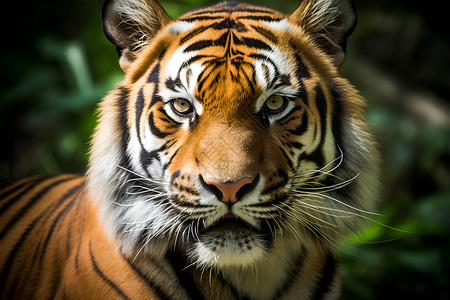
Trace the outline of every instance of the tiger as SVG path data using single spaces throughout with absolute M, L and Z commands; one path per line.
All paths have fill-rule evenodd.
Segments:
M 174 20 L 156 0 L 108 0 L 103 5 L 103 28 L 106 38 L 115 45 L 124 77 L 103 99 L 99 107 L 99 120 L 92 139 L 86 175 L 40 175 L 2 184 L 0 189 L 1 299 L 342 299 L 344 295 L 338 262 L 339 240 L 361 229 L 362 220 L 369 219 L 379 201 L 380 161 L 378 146 L 365 115 L 366 102 L 350 82 L 338 73 L 346 55 L 346 42 L 356 25 L 355 5 L 351 0 L 305 0 L 289 15 L 270 8 L 236 2 L 224 2 L 196 9 Z

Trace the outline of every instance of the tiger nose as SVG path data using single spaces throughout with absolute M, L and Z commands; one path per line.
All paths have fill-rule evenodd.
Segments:
M 209 191 L 216 195 L 218 199 L 225 203 L 233 204 L 239 200 L 244 194 L 251 190 L 256 183 L 256 181 L 248 177 L 245 177 L 237 181 L 228 181 L 222 182 L 215 178 L 210 178 L 205 181 L 206 185 L 205 186 Z

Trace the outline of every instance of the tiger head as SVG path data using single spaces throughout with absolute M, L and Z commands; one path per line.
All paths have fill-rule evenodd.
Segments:
M 359 222 L 373 207 L 377 193 L 377 152 L 362 112 L 364 104 L 355 89 L 336 72 L 344 59 L 346 39 L 354 28 L 357 17 L 349 0 L 306 0 L 289 16 L 268 8 L 228 2 L 190 12 L 175 20 L 171 19 L 159 4 L 152 0 L 110 0 L 104 6 L 104 30 L 108 39 L 117 46 L 125 78 L 102 102 L 100 110 L 101 117 L 93 139 L 88 177 L 90 195 L 98 204 L 107 229 L 126 256 L 164 255 L 168 248 L 183 252 L 194 265 L 224 268 L 251 265 L 278 251 L 298 252 L 306 248 L 330 249 L 339 237 L 358 227 Z

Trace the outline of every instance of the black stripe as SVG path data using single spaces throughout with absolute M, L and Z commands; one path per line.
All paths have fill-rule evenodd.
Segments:
M 222 62 L 217 61 L 215 62 L 209 63 L 205 68 L 202 73 L 200 73 L 197 79 L 197 89 L 200 93 L 201 90 L 202 92 L 203 86 L 205 83 L 210 77 L 214 69 L 220 67 L 218 66 L 224 63 Z M 205 89 L 202 94 L 208 90 L 206 89 Z M 204 98 L 202 95 L 202 99 Z M 217 78 L 216 76 L 215 80 Z M 203 78 L 201 77 L 204 76 Z
M 320 144 L 318 148 L 322 151 L 323 145 L 325 141 L 326 134 L 327 128 L 327 119 L 328 103 L 322 88 L 320 85 L 317 85 L 315 89 L 316 93 L 315 101 L 315 105 L 317 108 L 319 113 L 321 130 L 320 135 Z M 321 166 L 323 165 L 323 161 L 320 165 Z
M 183 85 L 180 78 L 178 73 L 178 77 L 177 77 L 174 79 L 170 78 L 165 81 L 165 84 L 166 88 L 176 92 L 179 89 L 183 87 Z M 181 67 L 180 72 L 182 69 Z
M 140 154 L 140 159 L 141 163 L 144 167 L 144 169 L 148 178 L 153 178 L 152 174 L 148 173 L 147 167 L 152 164 L 154 160 L 158 161 L 160 164 L 161 162 L 160 154 L 167 148 L 167 143 L 163 145 L 158 149 L 148 152 L 144 149 L 143 148 Z M 166 170 L 162 170 L 162 174 L 164 171 Z
M 158 295 L 158 299 L 166 300 L 170 300 L 171 298 L 167 295 L 162 287 L 158 286 L 156 286 L 154 282 L 150 281 L 140 270 L 135 267 L 129 259 L 123 256 L 123 258 L 128 264 L 131 268 L 142 280 L 148 287 Z
M 292 162 L 284 150 L 280 147 L 278 148 L 280 149 L 288 164 L 291 170 L 292 168 L 293 170 L 293 164 Z
M 170 184 L 173 184 L 175 180 L 175 179 L 179 177 L 181 172 L 180 170 L 176 170 L 175 173 L 174 171 L 170 178 Z
M 197 21 L 212 20 L 222 19 L 225 17 L 221 16 L 197 16 L 199 17 L 194 17 L 180 18 L 179 21 L 193 22 Z
M 288 130 L 289 133 L 295 135 L 299 136 L 306 132 L 306 131 L 308 128 L 308 115 L 306 112 L 301 115 L 302 121 L 300 125 L 294 129 L 292 129 Z
M 121 155 L 122 157 L 121 164 L 124 168 L 130 165 L 130 160 L 127 154 L 127 149 L 129 141 L 128 120 L 128 107 L 129 93 L 128 89 L 122 87 L 120 90 L 120 95 L 117 102 L 118 114 L 118 125 L 121 131 L 121 138 L 120 142 L 121 146 Z
M 311 77 L 311 75 L 308 68 L 307 67 L 304 63 L 302 57 L 297 53 L 295 53 L 295 58 L 296 64 L 295 73 L 297 78 L 300 79 L 306 78 L 307 79 Z
M 292 147 L 297 149 L 299 150 L 303 148 L 304 146 L 303 144 L 295 141 L 291 141 L 287 142 L 289 146 L 289 147 L 293 148 Z
M 1 187 L 0 188 L 1 192 L 0 195 L 0 199 L 4 199 L 6 198 L 13 193 L 27 185 L 31 184 L 32 185 L 38 182 L 43 181 L 54 176 L 46 175 L 42 175 L 44 176 L 40 176 L 25 178 L 22 183 L 22 181 L 18 180 L 5 183 L 2 183 Z M 4 211 L 0 208 L 0 212 Z
M 46 212 L 46 211 L 36 218 L 28 225 L 26 229 L 22 234 L 19 239 L 10 252 L 6 261 L 3 266 L 2 271 L 0 275 L 0 286 L 5 288 L 7 277 L 8 279 L 9 272 L 15 259 L 17 254 L 19 254 L 20 249 L 25 241 L 27 239 L 31 232 L 42 217 Z M 13 298 L 11 294 L 9 294 L 14 292 L 10 290 L 10 293 L 6 293 L 6 299 L 11 299 Z
M 19 259 L 19 263 L 21 266 L 21 272 L 19 273 L 11 273 L 8 278 L 10 282 L 22 282 L 22 283 L 26 282 L 33 281 L 33 285 L 32 283 L 31 286 L 38 286 L 40 278 L 36 278 L 32 272 L 36 270 L 36 267 L 38 260 L 37 258 L 39 254 L 39 252 L 36 248 L 36 251 L 34 251 L 33 256 L 31 260 L 30 261 L 28 257 L 28 262 L 32 262 L 28 265 L 24 265 L 24 261 L 21 259 Z M 31 295 L 22 294 L 21 297 L 26 298 L 31 298 Z M 41 219 L 45 220 L 47 217 L 44 212 Z M 29 294 L 34 292 L 32 291 L 27 291 Z M 17 275 L 13 278 L 12 275 Z M 28 286 L 30 286 L 30 283 L 28 283 Z M 30 238 L 31 241 L 33 238 Z M 16 286 L 20 287 L 20 285 Z M 32 241 L 30 242 L 33 243 Z
M 30 265 L 22 266 L 22 271 L 20 275 L 16 273 L 16 277 L 20 276 L 20 280 L 17 278 L 9 279 L 16 282 L 28 282 L 29 285 L 33 286 L 37 286 L 40 284 L 41 272 L 43 269 L 43 260 L 49 241 L 49 239 L 53 232 L 56 226 L 55 220 L 52 225 L 46 232 L 44 232 L 38 246 L 34 252 Z M 65 202 L 72 196 L 73 192 L 78 191 L 79 194 L 84 184 L 83 182 L 70 190 L 50 205 L 44 211 L 41 215 L 42 220 L 47 223 L 48 221 L 53 219 L 52 214 Z M 57 272 L 53 272 L 53 280 L 50 281 L 52 285 L 49 289 L 52 294 L 51 299 L 57 291 L 57 289 L 61 275 Z M 49 233 L 43 245 L 42 243 L 45 233 Z M 72 206 L 74 199 L 70 199 L 69 206 Z M 67 206 L 62 210 L 67 212 Z M 46 224 L 44 229 L 48 228 Z
M 161 97 L 159 94 L 159 85 L 160 77 L 159 79 L 160 71 L 160 62 L 158 62 L 152 70 L 148 78 L 148 83 L 154 83 L 155 85 L 150 104 L 150 108 L 151 107 L 157 103 L 162 101 Z
M 20 218 L 22 218 L 24 214 L 34 206 L 39 200 L 42 197 L 48 192 L 52 189 L 61 184 L 70 180 L 76 179 L 78 177 L 69 177 L 67 178 L 61 179 L 48 185 L 43 188 L 24 205 L 19 211 L 19 212 L 15 214 L 5 226 L 1 232 L 0 233 L 0 239 L 2 239 L 7 232 L 18 222 Z
M 302 100 L 304 104 L 308 106 L 309 104 L 308 93 L 306 89 L 302 79 L 299 79 L 299 82 L 300 86 L 298 90 L 296 92 L 295 96 L 296 98 Z
M 33 180 L 35 181 L 24 182 L 22 183 L 9 190 L 4 192 L 0 197 L 0 199 L 3 199 L 7 197 L 18 190 L 23 188 L 23 189 L 19 194 L 5 202 L 3 206 L 0 209 L 0 214 L 2 214 L 13 204 L 17 201 L 19 200 L 32 189 L 33 189 L 40 180 Z
M 315 139 L 319 139 L 319 143 L 316 149 L 309 154 L 302 153 L 299 157 L 298 163 L 305 159 L 315 162 L 319 167 L 324 166 L 325 162 L 325 158 L 323 148 L 325 142 L 327 126 L 327 116 L 328 106 L 326 98 L 321 86 L 318 84 L 315 88 L 316 95 L 315 98 L 315 105 L 317 109 L 319 114 L 320 127 L 320 133 L 315 132 Z
M 140 154 L 140 161 L 143 167 L 144 165 L 145 169 L 145 170 L 149 178 L 150 177 L 151 179 L 151 176 L 146 169 L 147 169 L 148 166 L 152 164 L 154 160 L 160 161 L 159 152 L 158 150 L 154 150 L 150 152 L 145 151 L 147 150 L 142 150 Z
M 216 56 L 208 55 L 196 55 L 194 56 L 188 60 L 183 64 L 183 68 L 185 66 L 189 66 L 198 61 L 205 58 L 212 59 L 217 59 L 217 57 Z M 206 61 L 205 63 L 207 63 Z M 181 72 L 181 69 L 180 70 Z
M 221 282 L 221 284 L 227 288 L 233 295 L 234 297 L 233 299 L 245 300 L 249 300 L 250 299 L 249 297 L 238 293 L 238 292 L 234 286 L 230 283 L 226 281 L 225 280 L 221 274 L 219 273 L 220 274 L 216 274 L 216 279 Z M 265 241 L 266 243 L 268 242 L 266 241 Z
M 228 32 L 223 33 L 218 39 L 214 40 L 201 40 L 193 43 L 184 50 L 184 52 L 198 51 L 199 50 L 210 47 L 217 46 L 223 47 L 226 45 L 228 38 Z
M 169 159 L 169 161 L 165 164 L 163 168 L 163 172 L 165 172 L 170 164 L 172 163 L 172 161 L 174 158 L 178 153 L 178 152 L 180 149 L 178 148 L 175 152 Z
M 282 86 L 289 86 L 293 85 L 291 83 L 290 76 L 287 74 L 277 74 L 277 77 L 279 78 L 274 78 L 271 84 L 273 87 L 275 89 Z
M 180 192 L 185 192 L 191 195 L 195 196 L 199 196 L 199 194 L 195 189 L 181 185 L 177 184 L 175 184 L 175 188 L 176 187 L 178 188 Z
M 266 43 L 260 40 L 252 38 L 242 37 L 243 41 L 247 47 L 260 49 L 267 50 L 271 50 L 272 48 Z
M 287 173 L 283 170 L 281 168 L 277 170 L 277 177 L 283 179 L 277 183 L 273 185 L 268 187 L 261 192 L 261 196 L 262 195 L 268 194 L 276 190 L 285 186 L 289 179 L 289 177 Z
M 257 16 L 238 16 L 237 19 L 247 19 L 251 20 L 266 21 L 280 21 L 284 19 L 282 18 L 276 18 L 269 16 L 264 16 L 261 15 Z
M 264 7 L 258 8 L 250 8 L 245 4 L 236 2 L 232 2 L 230 3 L 225 3 L 225 4 L 224 8 L 220 8 L 220 9 L 215 6 L 210 7 L 207 9 L 203 9 L 197 12 L 193 11 L 195 12 L 190 13 L 190 16 L 200 16 L 206 14 L 229 13 L 237 12 L 250 13 L 261 13 L 274 14 L 273 10 L 269 9 L 270 8 L 265 9 Z
M 266 188 L 266 189 L 261 192 L 261 195 L 266 195 L 272 193 L 272 192 L 284 187 L 285 187 L 288 180 L 283 180 L 279 182 Z M 272 205 L 272 202 L 270 202 L 270 205 Z
M 236 22 L 236 21 L 227 17 L 222 21 L 217 23 L 211 24 L 211 28 L 216 29 L 214 30 L 232 29 L 239 32 L 246 32 L 248 31 L 245 26 L 245 25 L 240 22 Z
M 337 84 L 331 84 L 331 90 L 333 101 L 332 127 L 336 145 L 342 145 L 342 139 L 343 135 L 342 124 L 344 100 L 344 93 L 341 86 Z
M 194 37 L 198 35 L 211 28 L 210 26 L 202 26 L 193 30 L 189 33 L 187 34 L 182 38 L 180 40 L 179 44 L 182 45 Z
M 135 118 L 136 126 L 137 136 L 140 137 L 140 125 L 141 115 L 142 115 L 145 104 L 145 100 L 143 92 L 143 88 L 141 88 L 138 93 L 138 94 L 135 106 L 135 114 L 136 114 Z
M 229 38 L 229 34 L 230 33 L 226 32 L 225 33 L 221 35 L 218 39 L 214 41 L 214 46 L 218 46 L 225 47 Z M 228 46 L 228 47 L 229 48 L 231 45 Z M 228 49 L 227 52 L 228 54 Z
M 288 274 L 284 284 L 281 288 L 279 288 L 274 299 L 280 299 L 283 295 L 283 294 L 287 292 L 291 289 L 295 282 L 299 277 L 299 274 L 303 271 L 302 267 L 306 259 L 307 259 L 308 253 L 307 249 L 303 246 L 302 245 L 301 252 L 298 257 L 295 258 L 291 264 L 291 268 L 288 270 Z
M 174 273 L 178 275 L 178 279 L 179 283 L 183 286 L 188 295 L 193 299 L 198 300 L 205 299 L 204 297 L 198 288 L 195 281 L 190 273 L 190 268 L 184 267 L 188 264 L 185 258 L 179 253 L 169 251 L 166 253 L 166 257 L 171 266 L 174 271 Z
M 214 46 L 214 41 L 212 40 L 201 40 L 199 41 L 194 43 L 187 47 L 184 51 L 185 52 L 197 51 L 208 47 Z
M 270 64 L 275 71 L 275 75 L 274 76 L 276 80 L 279 75 L 280 77 L 280 72 L 277 65 L 274 62 L 271 58 L 265 55 L 253 53 L 247 56 L 252 57 L 250 58 L 261 60 L 266 64 L 270 63 Z
M 158 62 L 154 67 L 150 73 L 148 78 L 147 79 L 147 83 L 153 83 L 157 86 L 158 86 L 159 78 L 160 67 L 160 63 Z
M 74 264 L 75 264 L 75 270 L 78 276 L 79 274 L 79 262 L 80 250 L 83 237 L 83 235 L 85 227 L 85 217 L 83 220 L 81 217 L 75 221 L 79 221 L 80 222 L 79 235 L 76 252 Z M 80 208 L 82 203 L 81 199 L 78 203 L 76 210 L 75 215 L 80 216 L 80 215 L 84 216 L 85 214 L 80 213 Z M 70 224 L 68 225 L 72 227 L 73 222 L 74 220 L 72 219 Z M 83 195 L 82 193 L 80 197 Z
M 149 118 L 149 127 L 152 134 L 160 139 L 163 139 L 167 137 L 168 133 L 162 131 L 155 125 L 154 116 L 153 112 L 151 112 Z
M 278 42 L 278 38 L 271 32 L 259 26 L 252 25 L 251 27 L 260 34 L 266 38 L 270 41 L 275 44 Z
M 63 286 L 62 293 L 62 299 L 64 300 L 68 299 L 67 294 L 66 282 L 65 281 Z
M 326 260 L 324 265 L 321 271 L 321 275 L 318 279 L 315 286 L 313 296 L 310 298 L 313 300 L 320 300 L 324 298 L 324 297 L 330 290 L 331 285 L 336 272 L 336 263 L 335 258 L 329 252 L 326 256 Z
M 300 106 L 296 106 L 290 110 L 286 115 L 276 121 L 276 123 L 277 123 L 284 126 L 284 125 L 288 125 L 291 122 L 298 119 L 299 117 L 303 118 L 303 114 L 300 116 L 293 114 L 296 112 L 302 109 L 302 107 Z
M 110 279 L 105 275 L 99 267 L 96 261 L 92 251 L 92 245 L 90 240 L 89 245 L 89 250 L 91 262 L 94 270 L 100 278 L 104 280 L 107 285 L 115 291 L 118 295 L 124 299 L 129 299 L 123 291 Z
M 79 276 L 79 268 L 80 250 L 82 242 L 82 235 L 80 235 L 76 252 L 75 259 L 75 263 L 74 261 L 75 266 L 75 270 L 77 275 Z M 82 228 L 81 233 L 85 232 L 84 231 L 84 221 L 82 224 Z
M 181 123 L 178 122 L 174 120 L 169 116 L 164 108 L 164 106 L 162 106 L 158 108 L 158 112 L 164 116 L 159 116 L 159 120 L 169 124 L 165 125 L 170 129 L 178 129 L 181 124 Z
M 41 249 L 42 249 L 39 261 L 39 266 L 38 271 L 42 270 L 43 259 L 46 253 L 47 247 L 50 240 L 58 223 L 62 220 L 62 218 L 66 216 L 69 211 L 73 206 L 77 197 L 73 198 L 75 192 L 81 193 L 80 188 L 84 186 L 84 182 L 74 187 L 67 192 L 60 198 L 56 204 L 56 207 L 52 208 L 52 213 L 58 209 L 60 205 L 62 205 L 67 199 L 71 198 L 70 202 L 59 212 L 53 220 L 49 229 L 43 245 Z
M 255 94 L 255 88 L 253 82 L 254 84 L 255 80 L 251 80 L 255 78 L 250 79 L 247 73 L 246 72 L 242 72 L 242 73 L 246 80 L 248 84 L 248 88 L 249 86 L 251 90 L 251 95 Z M 255 73 L 253 70 L 252 75 L 254 77 L 256 72 Z M 253 67 L 252 65 L 251 67 Z

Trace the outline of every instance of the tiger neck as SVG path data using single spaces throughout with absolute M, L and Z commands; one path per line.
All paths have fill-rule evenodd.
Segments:
M 173 270 L 173 274 L 177 274 L 178 280 L 190 296 L 194 299 L 256 299 L 260 300 L 269 299 L 308 299 L 314 291 L 321 288 L 319 284 L 332 284 L 336 289 L 340 289 L 340 279 L 335 264 L 334 255 L 317 245 L 313 245 L 298 247 L 298 243 L 284 242 L 279 243 L 264 259 L 247 268 L 226 268 L 218 270 L 213 268 L 198 268 L 194 266 L 189 266 L 189 262 L 184 255 L 178 252 L 168 252 L 166 258 Z M 324 277 L 328 278 L 327 282 L 322 281 Z

